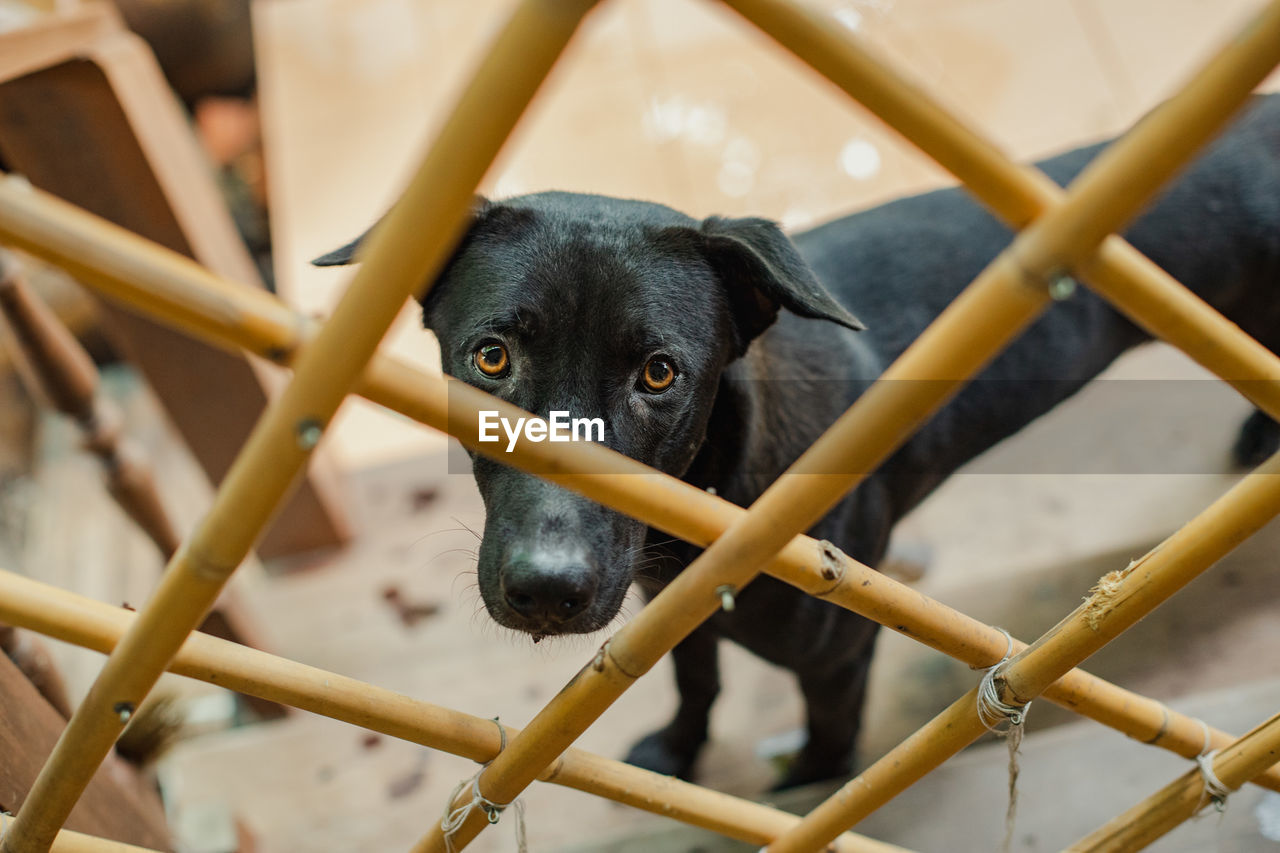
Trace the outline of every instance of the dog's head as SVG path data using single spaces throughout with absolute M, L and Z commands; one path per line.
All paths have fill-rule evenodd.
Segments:
M 445 372 L 545 418 L 553 411 L 604 422 L 604 444 L 671 475 L 685 474 L 703 442 L 722 373 L 784 309 L 858 329 L 862 325 L 827 294 L 776 224 L 765 220 L 711 218 L 700 222 L 658 204 L 565 193 L 543 193 L 477 205 L 472 225 L 423 304 L 425 323 L 439 338 Z M 643 547 L 646 526 L 567 490 L 475 454 L 472 466 L 488 513 L 478 564 L 479 588 L 488 611 L 499 624 L 540 636 L 591 632 L 604 626 L 618 613 Z M 353 262 L 360 239 L 315 261 L 323 266 Z

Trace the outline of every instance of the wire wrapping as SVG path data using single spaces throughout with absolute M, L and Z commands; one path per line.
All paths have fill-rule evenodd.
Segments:
M 469 779 L 459 783 L 448 798 L 440 826 L 449 853 L 456 853 L 453 838 L 474 809 L 480 809 L 490 824 L 498 823 L 503 812 L 513 806 L 516 817 L 515 830 L 518 853 L 527 853 L 527 843 L 523 800 L 518 797 L 511 803 L 496 803 L 484 797 L 479 788 L 480 776 L 494 759 L 490 759 Z M 507 747 L 507 740 L 505 729 L 496 717 L 492 720 L 499 729 L 500 737 L 499 755 Z M 454 807 L 454 803 L 469 783 L 472 790 L 470 799 L 464 804 Z
M 1005 635 L 1008 645 L 1004 656 L 995 664 L 985 669 L 977 691 L 976 708 L 979 719 L 987 730 L 1006 740 L 1009 755 L 1008 768 L 1008 786 L 1009 798 L 1005 823 L 1005 832 L 1001 849 L 1006 852 L 1010 850 L 1016 821 L 1017 801 L 1017 781 L 1020 771 L 1018 754 L 1024 731 L 1023 727 L 1031 702 L 1020 705 L 1007 703 L 1002 699 L 996 680 L 1001 670 L 1012 657 L 1013 641 L 1008 631 L 1002 628 L 996 628 Z

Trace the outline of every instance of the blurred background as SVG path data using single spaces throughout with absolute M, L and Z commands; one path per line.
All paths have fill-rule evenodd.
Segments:
M 118 201 L 146 196 L 147 183 L 116 177 L 146 167 L 192 255 L 226 275 L 259 282 L 308 315 L 326 314 L 351 273 L 307 263 L 365 230 L 392 202 L 513 0 L 119 0 L 120 18 L 97 2 L 0 0 L 0 165 L 124 224 L 160 221 Z M 657 200 L 693 214 L 765 215 L 795 231 L 887 200 L 953 183 L 945 173 L 728 10 L 708 0 L 608 0 L 591 16 L 481 189 L 494 198 L 553 188 Z M 600 637 L 533 644 L 493 626 L 481 606 L 472 571 L 484 515 L 469 477 L 448 473 L 445 438 L 355 399 L 346 404 L 308 484 L 252 562 L 238 574 L 225 607 L 228 634 L 272 652 L 507 724 L 523 725 L 596 650 Z M 1127 564 L 1209 503 L 1237 478 L 1228 451 L 1249 406 L 1207 380 L 1195 394 L 1140 398 L 1093 389 L 962 471 L 898 528 L 888 570 L 947 603 L 1029 640 L 1056 623 L 1103 573 Z M 1170 93 L 1262 3 L 1254 0 L 810 0 L 1018 159 L 1035 159 L 1118 134 Z M 473 763 L 169 676 L 125 760 L 149 796 L 157 785 L 172 844 L 183 852 L 404 850 L 427 829 Z M 0 557 L 3 567 L 114 604 L 144 601 L 164 560 L 97 484 L 99 463 L 80 449 L 81 429 L 47 405 L 10 334 L 0 367 Z M 1275 551 L 1280 531 L 1270 528 L 1088 665 L 1088 670 L 1240 732 L 1280 707 Z M 93 356 L 103 375 L 98 394 L 118 410 L 123 433 L 152 467 L 163 507 L 180 533 L 206 508 L 219 460 L 239 446 L 216 423 L 224 390 L 252 417 L 239 383 L 268 395 L 281 378 L 267 366 L 210 367 L 213 383 L 195 385 L 145 361 L 149 334 L 108 312 L 61 274 L 25 260 L 26 277 Z M 1187 769 L 1188 764 L 1037 702 L 1025 746 L 1016 850 L 1056 850 Z M 725 645 L 725 683 L 699 781 L 736 794 L 765 799 L 779 762 L 796 746 L 803 711 L 791 677 Z M 865 823 L 858 831 L 919 850 L 992 850 L 1003 834 L 1006 751 L 996 743 L 972 748 Z M 526 794 L 530 848 L 539 851 L 712 851 L 746 849 L 577 792 L 540 784 Z M 968 668 L 885 631 L 878 648 L 860 758 L 869 763 L 975 683 Z M 666 662 L 619 701 L 578 745 L 611 757 L 666 720 L 676 701 Z M 1268 850 L 1269 799 L 1245 788 L 1224 818 L 1189 823 L 1156 846 L 1158 850 Z M 1169 348 L 1151 344 L 1122 359 L 1107 378 L 1188 382 L 1209 377 Z M 44 653 L 72 706 L 95 676 L 102 657 L 45 640 Z M 384 345 L 438 371 L 435 343 L 408 306 Z M 1012 474 L 1047 447 L 1067 447 L 1094 473 Z M 113 110 L 119 106 L 142 154 L 106 144 Z M 470 846 L 479 852 L 516 849 L 507 820 Z M 151 52 L 125 57 L 117 36 L 130 26 Z M 807 790 L 779 801 L 803 809 L 825 792 Z M 92 49 L 52 51 L 48 34 Z

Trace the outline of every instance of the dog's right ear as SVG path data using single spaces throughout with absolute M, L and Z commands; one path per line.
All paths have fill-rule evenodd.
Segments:
M 362 234 L 348 243 L 316 258 L 311 261 L 311 265 L 323 267 L 347 265 L 358 261 L 357 255 L 363 243 L 378 224 L 377 222 Z M 473 201 L 472 214 L 473 224 L 484 216 L 493 205 L 488 199 L 478 194 Z
M 702 222 L 698 232 L 701 250 L 724 286 L 734 318 L 739 356 L 751 341 L 775 321 L 779 310 L 785 309 L 801 317 L 827 320 L 856 331 L 864 328 L 863 324 L 829 294 L 803 259 L 795 246 L 773 221 L 757 218 L 733 218 L 711 217 Z

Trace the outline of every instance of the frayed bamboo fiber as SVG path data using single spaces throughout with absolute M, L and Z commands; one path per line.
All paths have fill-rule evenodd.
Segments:
M 212 507 L 169 564 L 160 585 L 111 655 L 39 774 L 21 811 L 0 843 L 3 853 L 40 853 L 48 849 L 95 770 L 181 644 L 208 611 L 228 578 L 238 567 L 309 458 L 323 430 L 357 379 L 404 302 L 442 265 L 464 226 L 476 186 L 590 6 L 592 1 L 524 0 L 511 16 L 398 203 L 371 236 L 363 261 L 333 314 L 298 358 L 292 381 L 261 417 L 218 491 Z

